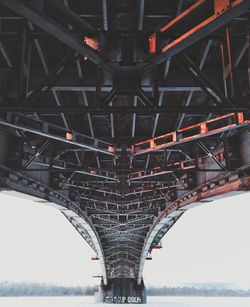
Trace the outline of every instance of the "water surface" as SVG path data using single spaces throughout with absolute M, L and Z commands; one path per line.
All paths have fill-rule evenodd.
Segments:
M 160 307 L 164 306 L 169 307 L 250 307 L 250 297 L 245 298 L 245 297 L 194 297 L 148 297 L 148 304 L 143 306 L 149 306 Z M 0 307 L 88 307 L 86 306 L 95 307 L 100 307 L 101 304 L 96 304 L 93 297 L 0 297 Z M 129 306 L 138 306 L 140 305 L 134 304 L 129 304 Z M 107 304 L 102 305 L 108 306 L 112 306 Z

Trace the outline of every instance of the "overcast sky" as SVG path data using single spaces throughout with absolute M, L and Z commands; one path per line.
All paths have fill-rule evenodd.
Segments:
M 147 261 L 145 268 L 145 280 L 147 285 L 175 285 L 184 283 L 203 282 L 224 282 L 235 283 L 240 287 L 250 288 L 250 246 L 249 242 L 250 226 L 250 192 L 204 204 L 185 213 L 163 239 L 163 249 L 154 251 L 152 261 Z M 90 257 L 95 254 L 74 228 L 58 210 L 26 199 L 14 197 L 0 192 L 0 281 L 26 281 L 45 282 L 66 285 L 87 285 L 100 283 L 98 279 L 91 277 L 101 272 L 98 261 L 91 261 Z

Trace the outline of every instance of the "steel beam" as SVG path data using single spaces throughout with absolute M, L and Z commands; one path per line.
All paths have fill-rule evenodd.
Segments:
M 34 119 L 18 114 L 8 114 L 6 118 L 0 118 L 0 125 L 13 128 L 24 131 L 47 138 L 51 139 L 78 147 L 94 151 L 95 152 L 101 152 L 110 155 L 114 155 L 114 151 L 112 148 L 111 144 L 98 139 L 94 138 L 72 131 L 68 131 L 62 127 L 51 124 Z
M 36 99 L 43 93 L 44 93 L 52 88 L 55 83 L 61 78 L 64 71 L 72 65 L 72 63 L 76 61 L 78 57 L 78 53 L 69 52 L 71 53 L 66 54 L 59 62 L 48 74 L 44 80 L 33 90 L 28 93 L 26 98 L 26 102 L 31 101 Z
M 208 106 L 196 107 L 198 106 L 191 106 L 169 107 L 165 106 L 155 107 L 149 106 L 141 107 L 137 106 L 129 107 L 117 107 L 113 106 L 101 107 L 101 108 L 89 106 L 85 104 L 80 106 L 72 106 L 68 107 L 59 105 L 54 107 L 55 106 L 45 106 L 26 104 L 22 105 L 15 100 L 7 99 L 8 103 L 0 104 L 0 112 L 14 112 L 29 113 L 36 112 L 42 114 L 58 114 L 62 113 L 75 114 L 83 113 L 99 115 L 108 115 L 114 113 L 128 114 L 131 113 L 141 115 L 169 114 L 180 113 L 191 114 L 204 115 L 212 113 L 217 114 L 223 114 L 235 112 L 250 112 L 250 106 L 238 106 L 234 107 L 220 106 L 216 107 Z
M 199 69 L 202 70 L 208 55 L 212 45 L 212 40 L 209 40 L 206 44 L 205 49 L 202 55 L 201 59 L 199 63 Z M 187 96 L 187 97 L 182 104 L 183 106 L 188 107 L 190 106 L 191 102 L 194 92 L 192 91 L 190 91 Z M 175 126 L 176 130 L 180 129 L 181 128 L 185 117 L 185 113 L 182 113 L 178 118 Z
M 46 0 L 48 3 L 49 4 L 55 8 L 56 8 L 57 12 L 61 13 L 65 18 L 70 21 L 71 24 L 76 26 L 80 28 L 84 33 L 86 35 L 92 35 L 97 33 L 97 29 L 96 29 L 87 21 L 83 18 L 82 18 L 68 7 L 64 5 L 61 1 L 57 0 Z
M 213 154 L 201 140 L 198 140 L 197 144 L 198 144 L 203 151 L 212 159 L 216 162 L 223 171 L 228 172 L 227 168 L 222 164 L 224 163 L 221 163 L 217 157 Z
M 87 57 L 91 61 L 96 64 L 99 64 L 106 68 L 110 69 L 110 68 L 101 57 L 101 56 L 96 53 L 92 48 L 82 42 L 74 35 L 50 18 L 38 12 L 33 9 L 28 7 L 19 1 L 17 0 L 0 0 L 0 4 L 2 4 L 19 15 L 23 16 L 23 17 L 32 22 L 32 23 L 51 35 L 57 40 L 68 46 L 70 48 L 76 51 L 80 54 Z
M 222 8 L 224 9 L 219 9 L 220 0 L 199 0 L 194 3 L 191 7 L 183 12 L 169 23 L 165 26 L 160 29 L 159 35 L 162 36 L 168 31 L 172 28 L 178 24 L 179 27 L 181 23 L 186 23 L 187 19 L 192 22 L 194 20 L 192 17 L 193 14 L 198 15 L 204 13 L 204 5 L 209 4 L 214 6 L 214 10 L 213 14 L 203 21 L 193 26 L 183 34 L 170 43 L 163 47 L 159 50 L 160 54 L 153 57 L 150 62 L 157 65 L 169 58 L 182 51 L 196 42 L 207 36 L 211 33 L 222 27 L 226 24 L 246 11 L 250 6 L 250 0 L 235 0 L 231 1 L 230 5 Z
M 248 120 L 244 120 L 244 117 L 242 113 L 232 113 L 226 115 L 215 118 L 198 124 L 192 125 L 188 127 L 168 133 L 167 134 L 138 143 L 132 146 L 131 150 L 133 155 L 139 155 L 158 150 L 165 148 L 171 147 L 179 144 L 192 141 L 209 136 L 245 126 L 248 126 L 250 122 Z M 213 125 L 217 124 L 216 129 Z
M 48 140 L 46 140 L 40 147 L 36 152 L 30 159 L 30 160 L 25 163 L 22 168 L 25 169 L 29 167 L 29 165 L 31 165 L 34 160 L 40 156 L 45 149 L 49 146 L 51 142 Z
M 102 11 L 103 23 L 103 27 L 104 31 L 107 31 L 108 29 L 108 12 L 107 5 L 108 7 L 107 0 L 102 0 Z
M 31 48 L 30 41 L 28 35 L 28 29 L 26 24 L 22 30 L 21 54 L 20 62 L 19 81 L 19 93 L 18 93 L 20 98 L 23 99 L 25 98 L 28 92 L 29 82 L 30 72 L 30 68 Z
M 232 103 L 227 97 L 223 95 L 219 89 L 217 89 L 205 75 L 201 70 L 187 55 L 183 53 L 175 57 L 175 61 L 180 64 L 189 75 L 194 78 L 204 91 L 207 94 L 214 100 L 216 104 L 222 104 L 233 107 L 235 106 Z M 207 89 L 209 88 L 210 90 Z

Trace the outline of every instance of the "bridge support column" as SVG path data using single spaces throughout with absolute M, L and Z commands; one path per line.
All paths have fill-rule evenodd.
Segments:
M 240 142 L 240 150 L 241 160 L 243 165 L 250 163 L 250 150 L 249 152 L 250 144 L 250 133 L 248 130 L 241 135 Z
M 0 153 L 0 164 L 2 165 L 6 165 L 7 161 L 8 153 L 8 136 L 4 131 L 0 131 L 0 144 L 1 148 Z
M 115 304 L 139 304 L 146 303 L 146 289 L 144 283 L 140 285 L 137 284 L 135 279 L 131 278 L 111 278 L 113 279 L 109 279 L 108 284 L 107 286 L 102 286 L 103 294 L 104 294 L 103 301 L 104 303 Z

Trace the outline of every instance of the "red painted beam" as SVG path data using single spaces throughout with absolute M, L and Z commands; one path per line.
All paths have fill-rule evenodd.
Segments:
M 165 148 L 189 141 L 192 141 L 197 139 L 202 138 L 219 133 L 229 130 L 239 128 L 244 126 L 249 125 L 250 121 L 244 120 L 243 113 L 232 113 L 225 115 L 206 121 L 177 130 L 157 137 L 152 138 L 148 140 L 134 144 L 131 148 L 132 155 L 139 155 Z

